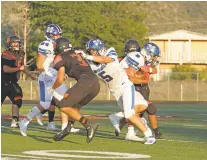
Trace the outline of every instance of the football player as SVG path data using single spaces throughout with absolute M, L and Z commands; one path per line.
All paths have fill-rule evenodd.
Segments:
M 148 130 L 143 123 L 139 116 L 134 113 L 139 113 L 147 108 L 147 103 L 142 96 L 138 92 L 136 93 L 135 92 L 134 86 L 130 80 L 129 80 L 127 75 L 125 71 L 120 64 L 118 60 L 117 54 L 114 48 L 112 47 L 108 49 L 106 49 L 104 43 L 99 39 L 91 39 L 91 40 L 87 42 L 86 47 L 87 53 L 88 51 L 90 55 L 88 55 L 83 52 L 81 52 L 83 58 L 89 60 L 90 65 L 94 73 L 107 84 L 111 92 L 117 101 L 118 104 L 121 108 L 123 112 L 122 112 L 121 116 L 126 118 L 129 122 L 141 130 L 145 136 L 146 140 L 143 144 L 154 144 L 156 141 L 152 134 L 151 130 Z M 119 123 L 119 119 L 114 119 L 114 126 Z M 135 98 L 138 97 L 138 96 L 134 94 L 138 94 L 139 94 L 140 99 Z
M 37 66 L 38 71 L 42 73 L 38 76 L 38 82 L 40 90 L 40 103 L 33 107 L 26 117 L 21 121 L 19 122 L 20 130 L 20 131 L 23 136 L 27 136 L 26 132 L 28 124 L 33 118 L 41 113 L 45 113 L 48 109 L 53 114 L 49 116 L 49 123 L 47 129 L 52 130 L 56 130 L 53 120 L 54 116 L 55 106 L 51 105 L 50 106 L 53 95 L 47 91 L 50 89 L 55 81 L 57 77 L 57 72 L 54 68 L 53 70 L 53 65 L 52 63 L 55 55 L 54 54 L 54 50 L 53 46 L 54 40 L 60 37 L 61 37 L 62 31 L 60 27 L 56 24 L 50 24 L 46 27 L 45 32 L 45 36 L 47 40 L 41 42 L 38 48 L 38 55 L 36 64 Z M 62 121 L 62 131 L 67 125 L 68 121 L 68 117 L 63 113 L 61 113 Z M 63 84 L 56 90 L 62 94 L 64 94 L 68 89 L 65 84 Z
M 162 135 L 159 129 L 157 121 L 156 114 L 157 110 L 155 105 L 150 101 L 149 100 L 149 93 L 150 93 L 148 85 L 149 79 L 150 74 L 154 74 L 157 73 L 156 65 L 160 63 L 159 62 L 157 58 L 158 57 L 160 56 L 160 52 L 159 48 L 156 44 L 152 43 L 146 43 L 143 47 L 140 53 L 140 48 L 139 43 L 135 40 L 128 40 L 127 42 L 126 40 L 124 51 L 125 49 L 125 57 L 121 62 L 121 63 L 124 68 L 129 68 L 127 67 L 131 65 L 130 62 L 131 64 L 134 59 L 133 63 L 138 63 L 136 64 L 140 66 L 139 68 L 139 72 L 140 74 L 138 78 L 138 74 L 134 75 L 130 75 L 129 71 L 127 72 L 130 80 L 134 83 L 136 92 L 138 92 L 142 94 L 144 98 L 148 101 L 148 107 L 146 111 L 148 114 L 148 118 L 150 122 L 154 132 L 156 139 L 161 139 Z M 143 114 L 141 114 L 142 119 L 147 128 L 148 128 L 147 121 L 143 118 Z M 120 124 L 120 128 L 124 127 L 125 122 L 124 119 Z M 119 133 L 116 130 L 115 132 L 118 137 Z M 114 115 L 118 116 L 119 112 Z M 144 65 L 143 63 L 144 60 Z
M 99 93 L 100 87 L 98 79 L 91 69 L 87 62 L 82 58 L 80 54 L 76 54 L 75 50 L 72 50 L 72 46 L 69 40 L 64 37 L 60 37 L 55 42 L 55 52 L 56 56 L 53 63 L 54 64 L 54 68 L 58 71 L 57 78 L 51 89 L 50 93 L 55 93 L 55 90 L 63 84 L 65 73 L 68 77 L 76 79 L 77 83 L 64 94 L 64 98 L 60 99 L 54 96 L 52 103 L 59 108 L 61 112 L 63 112 L 69 116 L 69 117 L 75 121 L 79 121 L 85 128 L 87 132 L 87 136 L 86 143 L 88 143 L 94 138 L 98 125 L 96 124 L 91 124 L 85 117 L 80 114 L 79 109 L 87 104 Z M 67 127 L 63 130 L 55 135 L 54 138 L 55 141 L 61 141 L 65 136 L 69 135 L 71 128 L 71 124 L 68 123 Z

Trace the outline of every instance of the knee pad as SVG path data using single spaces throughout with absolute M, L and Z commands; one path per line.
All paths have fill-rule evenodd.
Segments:
M 150 103 L 148 106 L 147 110 L 145 111 L 150 115 L 155 115 L 157 111 L 157 107 L 153 104 L 155 103 Z
M 22 104 L 22 99 L 19 99 L 15 101 L 14 102 L 13 104 L 17 105 L 18 108 L 21 108 Z

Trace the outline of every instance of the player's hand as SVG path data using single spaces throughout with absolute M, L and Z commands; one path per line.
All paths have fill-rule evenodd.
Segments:
M 141 69 L 143 72 L 148 72 L 149 74 L 150 70 L 150 66 L 142 66 Z
M 23 65 L 18 69 L 21 71 L 23 71 L 25 68 L 25 66 Z
M 83 50 L 75 50 L 76 55 L 77 54 L 81 54 L 82 58 L 86 59 L 87 55 Z

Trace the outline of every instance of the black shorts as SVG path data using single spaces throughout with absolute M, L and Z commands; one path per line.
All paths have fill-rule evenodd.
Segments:
M 92 99 L 98 95 L 100 89 L 100 85 L 98 81 L 98 78 L 94 75 L 91 76 L 87 75 L 83 74 L 85 75 L 81 75 L 80 78 L 75 85 L 65 93 L 69 95 L 65 98 L 64 98 L 60 101 L 53 97 L 51 104 L 57 106 L 58 108 L 69 107 L 81 108 L 82 107 L 89 103 Z
M 10 100 L 11 100 L 14 105 L 15 103 L 15 101 L 22 99 L 23 95 L 22 90 L 18 83 L 4 82 L 2 82 L 1 85 L 1 104 L 2 104 L 7 96 L 8 96 Z
M 135 84 L 135 90 L 139 92 L 144 98 L 145 100 L 149 101 L 150 90 L 148 84 L 139 85 Z

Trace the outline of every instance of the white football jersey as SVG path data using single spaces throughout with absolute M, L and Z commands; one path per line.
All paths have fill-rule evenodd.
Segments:
M 53 76 L 56 75 L 57 71 L 56 72 L 54 68 L 53 70 L 53 60 L 55 56 L 54 54 L 54 50 L 52 41 L 46 40 L 44 41 L 39 44 L 38 50 L 38 54 L 42 54 L 42 55 L 46 56 L 46 58 L 43 64 L 44 69 L 46 74 Z
M 141 52 L 131 52 L 129 53 L 128 53 L 124 59 L 120 62 L 123 68 L 128 68 L 129 66 L 137 70 L 141 69 L 139 68 L 145 65 L 145 62 L 144 57 L 139 53 Z
M 114 48 L 109 48 L 109 49 L 105 51 L 103 56 L 108 56 L 114 59 L 114 61 L 110 63 L 105 64 L 101 64 L 89 61 L 89 63 L 94 73 L 101 79 L 108 84 L 108 86 L 110 90 L 117 100 L 123 93 L 123 89 L 127 86 L 132 85 L 131 81 L 129 80 L 127 75 L 125 71 L 120 64 L 118 60 L 117 54 Z

